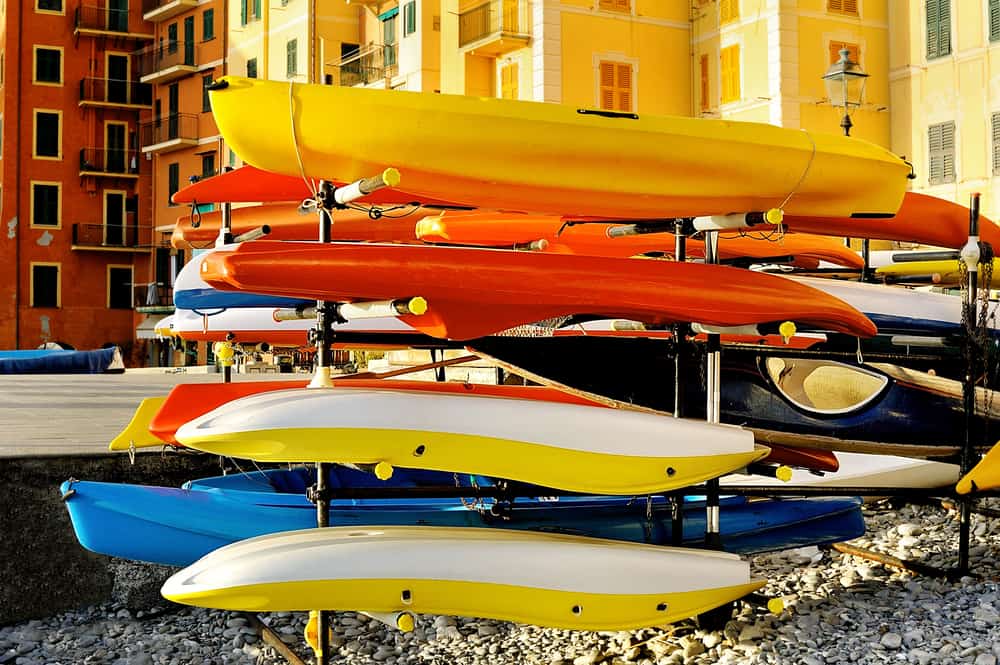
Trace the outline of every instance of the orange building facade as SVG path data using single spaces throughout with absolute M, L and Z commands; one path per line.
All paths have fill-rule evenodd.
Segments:
M 150 194 L 152 169 L 139 152 L 140 114 L 152 107 L 152 88 L 139 82 L 132 53 L 153 41 L 153 26 L 123 0 L 88 5 L 76 0 L 29 0 L 2 3 L 0 45 L 0 89 L 4 97 L 0 128 L 2 178 L 0 185 L 0 348 L 34 348 L 45 342 L 60 341 L 82 350 L 113 342 L 140 355 L 135 339 L 137 294 L 143 294 L 142 276 L 148 273 L 154 240 Z

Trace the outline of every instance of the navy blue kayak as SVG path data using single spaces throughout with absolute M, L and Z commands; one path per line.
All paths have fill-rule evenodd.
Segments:
M 80 543 L 91 551 L 121 558 L 185 567 L 215 549 L 246 538 L 283 531 L 316 527 L 315 507 L 305 497 L 306 488 L 313 483 L 313 471 L 302 467 L 230 475 L 189 482 L 182 489 L 70 480 L 60 487 Z M 417 525 L 489 527 L 538 530 L 636 542 L 670 544 L 672 511 L 665 497 L 570 497 L 522 497 L 512 501 L 430 498 L 333 500 L 330 513 L 330 526 Z M 749 501 L 740 497 L 726 497 L 721 504 L 721 532 L 726 551 L 748 554 L 844 541 L 863 535 L 865 527 L 858 498 L 829 498 Z M 334 467 L 329 487 L 380 487 L 455 486 L 456 476 L 437 472 L 397 469 L 389 482 L 377 481 L 371 474 L 345 467 Z M 704 538 L 705 503 L 689 498 L 684 505 L 684 545 L 699 545 Z M 459 479 L 463 486 L 488 480 L 466 476 Z
M 44 350 L 0 351 L 0 374 L 68 374 L 118 372 L 124 371 L 124 367 L 118 346 L 105 349 L 86 351 L 64 350 Z

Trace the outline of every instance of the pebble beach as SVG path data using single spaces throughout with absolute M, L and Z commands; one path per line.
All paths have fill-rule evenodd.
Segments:
M 1000 520 L 973 515 L 972 560 L 975 577 L 950 579 L 921 576 L 835 551 L 810 548 L 753 557 L 754 575 L 770 580 L 762 593 L 783 598 L 785 609 L 778 615 L 746 604 L 722 631 L 702 631 L 689 621 L 661 628 L 624 632 L 584 632 L 547 629 L 491 620 L 421 616 L 413 633 L 403 634 L 355 612 L 334 614 L 334 663 L 381 663 L 385 665 L 475 663 L 563 665 L 645 665 L 781 663 L 811 665 L 842 663 L 958 663 L 997 665 L 1000 652 Z M 0 665 L 178 665 L 208 663 L 269 665 L 288 662 L 263 640 L 245 615 L 161 604 L 133 612 L 120 605 L 106 604 L 0 628 Z M 958 536 L 956 513 L 932 506 L 890 506 L 881 502 L 865 507 L 868 534 L 850 544 L 898 557 L 942 567 L 953 565 Z M 313 659 L 302 637 L 307 614 L 279 613 L 260 616 L 307 664 Z

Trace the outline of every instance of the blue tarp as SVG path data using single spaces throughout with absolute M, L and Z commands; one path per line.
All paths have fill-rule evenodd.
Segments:
M 89 351 L 50 351 L 46 350 L 24 351 L 0 351 L 0 374 L 66 374 L 101 373 L 123 369 L 117 346 L 112 348 Z M 114 363 L 118 367 L 111 367 Z

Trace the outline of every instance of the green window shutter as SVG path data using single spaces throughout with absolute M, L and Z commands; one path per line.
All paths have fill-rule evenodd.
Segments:
M 412 34 L 416 32 L 416 5 L 415 1 L 410 1 L 404 7 L 404 36 Z
M 988 9 L 989 40 L 992 42 L 1000 40 L 1000 0 L 989 0 Z
M 253 15 L 254 19 L 260 19 L 262 16 L 262 9 L 261 0 L 253 0 Z
M 955 158 L 955 122 L 948 122 L 929 126 L 928 131 L 928 153 L 929 157 L 928 180 L 930 185 L 946 184 L 955 182 L 956 177 Z
M 168 165 L 168 205 L 174 205 L 172 201 L 172 197 L 179 189 L 179 163 L 172 163 Z
M 247 61 L 246 66 L 246 74 L 247 78 L 257 78 L 257 58 L 252 58 Z
M 287 76 L 290 78 L 297 75 L 297 39 L 292 39 L 286 43 L 287 64 Z
M 214 38 L 214 9 L 207 9 L 203 14 L 203 41 L 208 41 Z
M 1000 175 L 1000 113 L 992 113 L 992 144 L 993 172 L 994 175 Z
M 951 27 L 950 14 L 951 0 L 938 0 L 939 6 L 938 40 L 939 44 L 939 57 L 951 54 Z
M 248 21 L 248 0 L 241 0 L 241 26 L 247 25 Z

